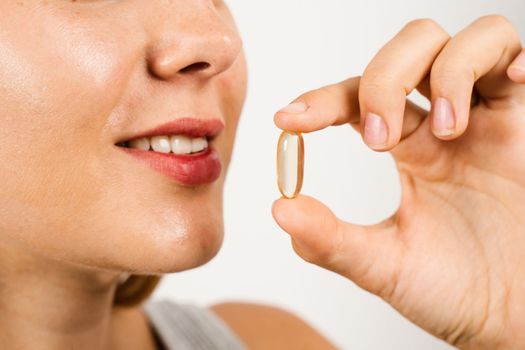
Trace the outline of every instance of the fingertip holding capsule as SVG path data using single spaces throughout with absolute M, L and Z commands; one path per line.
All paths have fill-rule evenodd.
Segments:
M 296 101 L 280 109 L 278 112 L 279 113 L 300 114 L 306 112 L 309 107 L 305 102 L 301 101 Z
M 283 197 L 290 199 L 292 199 L 298 196 L 301 190 L 303 182 L 304 164 L 304 141 L 301 133 L 297 132 L 283 131 L 279 137 L 277 151 L 277 179 L 279 190 Z

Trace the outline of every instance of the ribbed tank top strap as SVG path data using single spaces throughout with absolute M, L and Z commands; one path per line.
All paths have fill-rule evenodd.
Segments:
M 210 310 L 193 304 L 185 303 L 177 303 L 167 300 L 153 300 L 149 299 L 143 305 L 143 309 L 151 324 L 163 342 L 169 350 L 245 350 L 246 348 L 242 342 L 232 331 L 225 322 Z

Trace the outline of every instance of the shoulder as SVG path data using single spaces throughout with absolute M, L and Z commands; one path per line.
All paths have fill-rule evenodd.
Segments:
M 227 302 L 214 305 L 208 308 L 225 322 L 249 348 L 254 350 L 261 349 L 286 349 L 288 350 L 299 349 L 333 350 L 337 348 L 332 344 L 323 336 L 300 318 L 292 313 L 277 307 L 266 305 L 252 303 L 234 302 Z

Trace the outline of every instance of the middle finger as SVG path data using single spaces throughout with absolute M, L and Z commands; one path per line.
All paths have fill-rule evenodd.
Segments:
M 390 150 L 399 142 L 402 134 L 406 102 L 406 98 L 428 75 L 434 61 L 451 37 L 434 21 L 427 19 L 411 21 L 388 43 L 382 48 L 367 67 L 360 82 L 359 97 L 361 112 L 361 126 L 364 140 L 372 149 L 381 151 Z

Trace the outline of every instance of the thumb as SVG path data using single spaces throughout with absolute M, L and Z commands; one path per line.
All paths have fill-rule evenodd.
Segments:
M 394 217 L 372 226 L 363 226 L 347 223 L 338 219 L 329 208 L 317 200 L 311 197 L 301 195 L 293 199 L 282 198 L 274 202 L 272 209 L 273 216 L 279 226 L 291 236 L 293 247 L 297 254 L 305 260 L 342 275 L 350 279 L 363 288 L 388 300 L 397 283 L 397 277 L 402 261 L 402 245 L 397 236 L 397 227 Z

